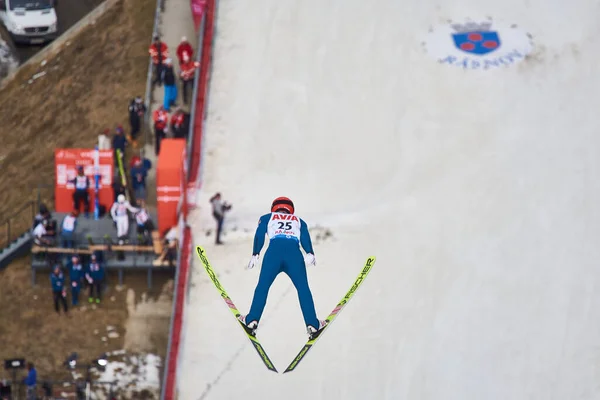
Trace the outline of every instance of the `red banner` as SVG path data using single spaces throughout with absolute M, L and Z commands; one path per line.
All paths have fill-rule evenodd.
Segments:
M 79 165 L 84 167 L 84 173 L 89 179 L 90 186 L 89 193 L 90 213 L 94 212 L 94 194 L 95 190 L 94 169 L 94 149 L 55 149 L 55 211 L 67 213 L 72 211 L 74 207 L 73 197 L 74 189 L 74 183 L 68 182 L 76 177 L 77 173 L 76 169 Z M 113 190 L 114 158 L 112 150 L 101 150 L 99 153 L 99 173 L 101 176 L 99 188 L 99 203 L 109 209 L 113 203 L 114 197 Z M 83 205 L 80 205 L 80 211 L 83 211 Z
M 196 31 L 198 31 L 200 28 L 201 23 L 203 14 L 205 12 L 207 4 L 207 0 L 191 0 L 191 6 L 192 14 Z

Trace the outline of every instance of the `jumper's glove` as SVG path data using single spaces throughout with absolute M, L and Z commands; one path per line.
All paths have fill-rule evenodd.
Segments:
M 305 264 L 308 266 L 316 266 L 316 260 L 314 254 L 310 253 L 307 253 L 304 258 Z
M 252 256 L 251 260 L 250 260 L 246 269 L 251 269 L 258 265 L 259 259 L 259 254 L 256 254 Z

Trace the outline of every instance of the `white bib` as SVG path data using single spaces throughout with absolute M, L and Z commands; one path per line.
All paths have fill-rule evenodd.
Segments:
M 290 239 L 300 240 L 300 228 L 301 226 L 300 219 L 294 215 L 282 213 L 272 213 L 267 226 L 267 233 L 270 239 L 277 237 L 284 237 Z
M 68 231 L 73 231 L 74 229 L 75 222 L 75 218 L 71 216 L 66 216 L 63 222 L 63 230 Z
M 87 177 L 85 176 L 81 176 L 76 176 L 75 188 L 81 190 L 86 189 L 87 185 Z
M 149 218 L 149 217 L 145 210 L 140 210 L 136 215 L 136 219 L 138 224 L 140 225 L 144 225 Z

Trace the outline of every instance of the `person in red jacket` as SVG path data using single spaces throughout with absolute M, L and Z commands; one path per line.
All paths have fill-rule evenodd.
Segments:
M 153 37 L 153 42 L 149 49 L 150 56 L 152 57 L 153 66 L 154 66 L 155 77 L 152 83 L 153 85 L 157 83 L 160 87 L 162 84 L 162 67 L 164 62 L 168 57 L 168 48 L 166 44 L 161 41 L 159 36 L 157 35 Z
M 175 112 L 171 117 L 171 129 L 174 138 L 187 138 L 186 123 L 186 116 L 181 108 L 177 108 Z
M 188 89 L 191 96 L 193 89 L 195 73 L 196 68 L 198 68 L 200 64 L 199 62 L 194 62 L 190 60 L 186 62 L 180 63 L 180 75 L 182 82 L 183 103 L 188 104 Z
M 192 60 L 193 54 L 193 49 L 191 45 L 188 41 L 186 37 L 182 37 L 181 41 L 176 50 L 176 54 L 180 65 L 184 62 L 187 62 Z
M 160 150 L 160 144 L 162 139 L 166 138 L 168 129 L 169 117 L 169 113 L 165 110 L 163 106 L 161 106 L 153 112 L 153 118 L 156 142 L 155 145 L 155 153 L 158 157 Z

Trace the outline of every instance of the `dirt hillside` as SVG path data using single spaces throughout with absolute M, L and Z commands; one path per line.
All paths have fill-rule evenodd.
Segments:
M 31 66 L 20 72 L 17 78 L 0 91 L 0 184 L 0 190 L 3 200 L 0 204 L 0 220 L 4 220 L 16 207 L 35 197 L 34 188 L 39 184 L 52 184 L 54 179 L 53 162 L 53 150 L 58 147 L 92 147 L 103 130 L 121 124 L 128 129 L 127 104 L 134 95 L 144 95 L 148 61 L 147 49 L 151 38 L 155 4 L 155 0 L 128 0 L 119 2 L 96 22 L 85 30 L 44 65 Z M 31 81 L 33 76 L 44 72 L 43 76 Z M 45 200 L 50 203 L 51 191 Z

